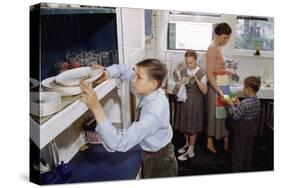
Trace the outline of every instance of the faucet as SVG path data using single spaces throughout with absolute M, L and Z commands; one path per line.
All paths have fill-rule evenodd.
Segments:
M 238 62 L 235 62 L 235 61 L 231 59 L 227 59 L 226 61 L 226 65 L 228 66 L 225 66 L 229 69 L 233 69 L 234 71 L 235 73 L 238 68 Z

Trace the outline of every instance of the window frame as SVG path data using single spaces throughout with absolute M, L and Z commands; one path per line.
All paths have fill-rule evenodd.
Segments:
M 256 56 L 253 54 L 257 51 L 255 50 L 239 49 L 235 48 L 235 35 L 233 35 L 232 44 L 232 48 L 234 53 L 235 51 L 235 55 L 246 56 Z M 243 18 L 243 17 L 247 18 L 260 19 L 267 19 L 270 17 L 262 16 L 264 17 L 248 16 L 238 15 L 236 16 L 232 16 L 236 19 L 235 20 L 234 24 L 235 23 L 232 27 L 233 27 L 233 32 L 237 33 L 236 32 L 236 27 L 238 20 L 238 18 Z M 274 57 L 274 48 L 273 51 L 268 51 L 260 50 L 261 55 L 259 56 L 266 57 Z M 274 33 L 273 34 L 274 36 Z
M 213 24 L 217 23 L 221 21 L 221 15 L 217 14 L 202 13 L 188 12 L 173 11 L 169 11 L 168 21 L 167 26 L 168 24 L 167 33 L 167 43 L 166 47 L 167 51 L 184 51 L 188 49 L 177 49 L 169 48 L 169 26 L 170 22 L 185 22 L 204 23 L 209 23 Z M 206 50 L 195 50 L 198 52 L 206 52 Z
M 166 49 L 168 52 L 177 51 L 186 51 L 183 49 L 169 49 L 169 25 L 170 21 L 177 21 L 198 22 L 204 22 L 213 23 L 226 22 L 231 26 L 232 30 L 232 34 L 229 43 L 225 46 L 224 47 L 224 54 L 228 56 L 228 55 L 233 56 L 251 56 L 255 57 L 272 58 L 274 57 L 274 51 L 266 51 L 260 50 L 261 54 L 260 56 L 254 56 L 255 50 L 237 49 L 235 49 L 235 35 L 236 31 L 237 17 L 241 17 L 244 15 L 237 15 L 217 14 L 205 13 L 187 12 L 187 14 L 171 14 L 170 10 L 168 14 L 167 26 Z M 197 50 L 197 52 L 201 53 L 205 53 L 207 51 L 202 51 Z M 258 18 L 269 18 L 271 17 L 261 16 Z M 247 17 L 252 17 L 250 16 L 244 16 Z

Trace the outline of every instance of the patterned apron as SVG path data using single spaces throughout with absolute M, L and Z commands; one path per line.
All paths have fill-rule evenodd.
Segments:
M 229 95 L 230 93 L 230 83 L 228 77 L 225 73 L 226 72 L 215 72 L 214 74 L 216 78 L 216 83 L 218 84 L 219 88 L 224 94 L 225 95 Z M 216 94 L 216 117 L 217 119 L 221 119 L 226 118 L 227 114 L 226 113 L 226 109 L 224 108 L 226 104 L 221 100 L 221 96 L 217 93 Z

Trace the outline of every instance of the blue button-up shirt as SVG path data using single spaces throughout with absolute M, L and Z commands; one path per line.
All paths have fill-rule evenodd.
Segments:
M 141 108 L 139 120 L 138 121 L 134 121 L 130 127 L 121 129 L 115 128 L 107 118 L 102 122 L 98 124 L 96 130 L 99 134 L 102 142 L 106 149 L 110 151 L 120 151 L 124 152 L 128 150 L 138 144 L 144 150 L 153 152 L 157 151 L 169 143 L 172 139 L 173 133 L 170 123 L 169 116 L 170 116 L 169 109 L 169 104 L 167 98 L 164 93 L 163 89 L 158 89 L 149 95 L 141 98 L 139 106 Z M 117 77 L 131 84 L 131 82 L 134 77 L 134 71 L 130 68 L 123 65 L 114 65 L 107 68 L 108 73 L 111 78 L 115 78 Z

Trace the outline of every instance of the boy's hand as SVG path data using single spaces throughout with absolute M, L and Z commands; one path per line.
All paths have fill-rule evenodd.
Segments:
M 223 97 L 225 96 L 221 96 L 221 100 L 225 103 L 232 106 L 233 104 L 234 106 L 233 102 L 234 101 L 232 101 L 228 98 Z
M 82 101 L 85 102 L 86 105 L 91 109 L 92 109 L 99 105 L 99 101 L 95 91 L 92 90 L 92 86 L 91 84 L 87 84 L 87 83 L 81 80 L 80 81 L 80 87 L 82 91 L 81 98 Z
M 240 104 L 239 98 L 236 96 L 234 103 L 234 104 L 239 106 Z
M 226 98 L 223 96 L 222 95 L 221 99 L 224 103 L 228 103 L 227 104 L 232 106 L 235 105 L 239 105 L 240 103 L 239 99 L 237 98 L 239 97 L 231 98 Z

